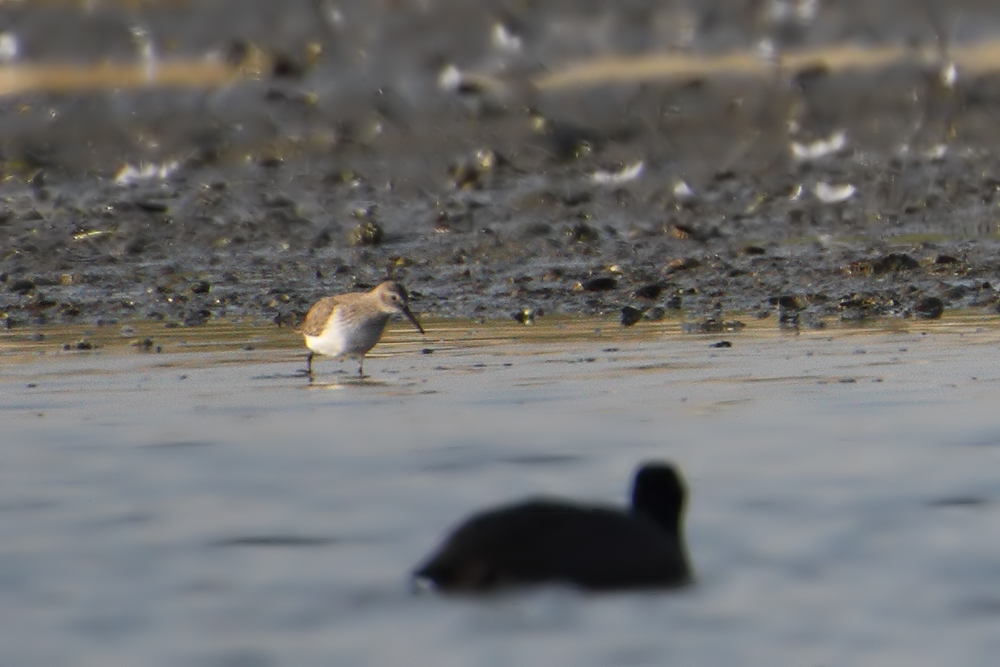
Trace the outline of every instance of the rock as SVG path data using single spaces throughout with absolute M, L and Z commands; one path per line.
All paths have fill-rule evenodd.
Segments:
M 621 313 L 621 321 L 622 325 L 627 327 L 633 325 L 642 319 L 644 310 L 628 306 L 623 306 Z
M 942 316 L 944 309 L 944 303 L 940 298 L 934 297 L 925 297 L 916 303 L 914 307 L 914 311 L 919 319 L 938 319 Z
M 662 292 L 664 288 L 663 285 L 657 283 L 653 283 L 642 286 L 633 292 L 633 297 L 652 300 L 657 298 Z
M 583 281 L 577 285 L 577 290 L 594 292 L 597 291 L 609 291 L 614 289 L 617 287 L 617 283 L 616 279 L 609 277 L 599 277 Z

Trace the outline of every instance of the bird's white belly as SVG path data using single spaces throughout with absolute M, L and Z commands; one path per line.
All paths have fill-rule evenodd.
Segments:
M 345 319 L 339 312 L 335 312 L 321 334 L 317 336 L 304 335 L 307 348 L 319 354 L 335 357 L 361 357 L 377 344 L 389 320 L 389 316 L 368 319 L 362 324 Z

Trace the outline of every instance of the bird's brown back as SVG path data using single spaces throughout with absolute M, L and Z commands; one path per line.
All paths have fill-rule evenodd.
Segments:
M 314 304 L 307 313 L 305 320 L 298 330 L 301 333 L 310 336 L 320 336 L 325 328 L 329 319 L 336 307 L 342 303 L 343 296 L 329 296 L 321 299 Z

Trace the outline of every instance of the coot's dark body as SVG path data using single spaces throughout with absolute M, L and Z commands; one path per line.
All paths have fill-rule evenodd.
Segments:
M 587 506 L 550 499 L 535 499 L 476 514 L 456 529 L 437 552 L 414 573 L 416 577 L 429 579 L 440 591 L 482 592 L 508 586 L 548 583 L 562 583 L 593 590 L 677 587 L 690 582 L 692 576 L 681 530 L 681 516 L 686 495 L 679 473 L 670 464 L 646 464 L 636 474 L 632 508 L 628 511 L 605 507 Z

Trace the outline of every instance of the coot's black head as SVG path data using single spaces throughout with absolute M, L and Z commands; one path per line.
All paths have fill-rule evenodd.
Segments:
M 633 513 L 642 515 L 654 521 L 661 526 L 673 537 L 680 539 L 680 524 L 687 494 L 686 487 L 680 473 L 673 464 L 662 462 L 650 462 L 644 464 L 637 470 L 634 481 L 632 501 L 632 509 Z

